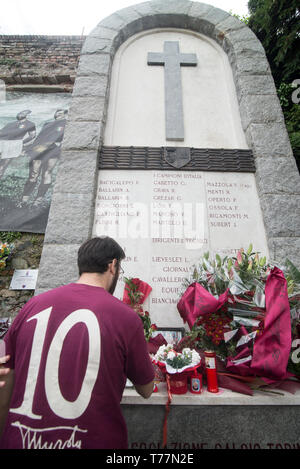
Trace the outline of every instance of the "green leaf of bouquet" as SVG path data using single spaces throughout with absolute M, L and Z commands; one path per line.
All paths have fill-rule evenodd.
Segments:
M 286 259 L 286 265 L 289 271 L 289 273 L 291 277 L 296 283 L 300 283 L 300 272 L 294 264 L 288 259 Z

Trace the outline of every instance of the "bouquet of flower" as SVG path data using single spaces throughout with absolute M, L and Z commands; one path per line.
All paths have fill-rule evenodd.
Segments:
M 197 351 L 189 348 L 185 348 L 180 352 L 175 351 L 172 344 L 167 344 L 161 346 L 158 350 L 153 359 L 155 363 L 157 363 L 165 367 L 167 373 L 172 374 L 176 373 L 180 373 L 184 371 L 189 371 L 200 365 L 201 358 Z
M 142 304 L 149 295 L 152 289 L 146 282 L 144 282 L 137 278 L 128 278 L 124 277 L 125 285 L 123 297 L 123 302 L 130 305 L 139 315 L 143 323 L 144 328 L 144 332 L 146 340 L 149 341 L 153 333 L 157 329 L 156 325 L 151 323 L 149 312 L 143 310 Z
M 285 267 L 280 269 L 273 265 L 266 263 L 266 258 L 253 251 L 251 244 L 247 251 L 240 249 L 235 257 L 221 257 L 217 254 L 211 261 L 207 252 L 203 257 L 199 265 L 195 267 L 192 276 L 184 283 L 187 288 L 177 306 L 183 320 L 189 324 L 190 330 L 183 339 L 179 349 L 185 347 L 192 347 L 202 350 L 209 349 L 215 351 L 218 357 L 226 366 L 225 372 L 252 378 L 257 376 L 271 380 L 282 380 L 288 376 L 287 369 L 291 347 L 291 329 L 296 335 L 300 329 L 299 315 L 291 318 L 292 304 L 295 312 L 300 299 L 292 292 L 300 286 L 300 273 L 290 261 L 286 261 Z M 275 333 L 280 326 L 280 334 Z
M 142 320 L 144 328 L 144 333 L 146 341 L 150 341 L 149 340 L 152 336 L 153 332 L 157 330 L 157 328 L 156 324 L 152 324 L 148 310 L 144 312 L 138 313 L 140 316 Z
M 7 261 L 9 260 L 13 252 L 14 248 L 14 244 L 2 243 L 0 245 L 0 270 L 4 270 L 6 266 Z
M 145 296 L 145 291 L 148 296 L 152 289 L 149 285 L 137 278 L 128 278 L 124 277 L 125 286 L 123 296 L 123 302 L 130 305 L 134 309 L 138 312 L 142 311 L 141 304 L 145 301 L 146 297 Z

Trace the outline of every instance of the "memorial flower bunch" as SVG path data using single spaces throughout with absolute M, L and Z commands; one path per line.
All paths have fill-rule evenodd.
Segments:
M 259 313 L 265 306 L 265 295 L 264 293 L 266 280 L 272 269 L 277 264 L 273 263 L 267 263 L 266 256 L 260 256 L 258 252 L 253 252 L 253 246 L 251 243 L 246 252 L 242 247 L 238 252 L 236 257 L 230 257 L 226 256 L 222 259 L 218 253 L 214 259 L 210 259 L 208 252 L 204 254 L 198 265 L 194 267 L 192 275 L 187 280 L 186 278 L 183 285 L 186 289 L 191 283 L 196 282 L 203 286 L 208 292 L 217 297 L 223 294 L 228 288 L 232 297 L 234 303 L 238 303 L 253 311 L 257 310 Z M 289 259 L 286 259 L 285 264 L 278 267 L 283 271 L 287 284 L 287 288 L 291 310 L 295 305 L 294 299 L 300 291 L 300 272 L 292 263 Z
M 265 302 L 264 287 L 267 277 L 271 269 L 266 263 L 266 257 L 260 257 L 258 252 L 253 252 L 253 247 L 251 243 L 246 252 L 242 247 L 238 252 L 236 257 L 230 257 L 226 256 L 223 258 L 218 254 L 211 260 L 209 253 L 205 253 L 198 264 L 194 269 L 190 278 L 185 280 L 184 287 L 186 288 L 195 283 L 200 285 L 216 299 L 215 306 L 208 310 L 205 302 L 199 307 L 204 311 L 196 319 L 191 329 L 184 338 L 183 345 L 189 344 L 203 350 L 207 349 L 215 351 L 223 359 L 235 353 L 238 335 L 233 339 L 233 331 L 242 326 L 246 328 L 249 333 L 256 331 L 253 335 L 261 333 L 263 326 Z
M 264 288 L 264 283 L 270 271 L 270 267 L 266 263 L 266 257 L 259 257 L 259 253 L 252 251 L 253 247 L 251 243 L 247 251 L 242 248 L 238 251 L 236 257 L 230 257 L 226 256 L 222 259 L 220 255 L 216 254 L 214 259 L 210 259 L 209 252 L 205 253 L 196 267 L 195 265 L 191 277 L 185 280 L 184 285 L 186 287 L 195 282 L 199 283 L 213 295 L 218 296 L 225 292 L 228 287 L 233 295 L 242 295 L 245 299 L 258 306 L 263 305 L 263 298 L 261 298 Z
M 153 332 L 157 330 L 157 328 L 156 324 L 152 324 L 150 316 L 148 311 L 143 312 L 143 311 L 138 313 L 140 316 L 142 320 L 144 328 L 144 333 L 146 341 L 150 341 L 149 340 L 152 336 Z
M 180 352 L 173 349 L 174 345 L 170 344 L 160 346 L 154 357 L 154 361 L 157 362 L 162 363 L 166 365 L 167 372 L 179 372 L 191 367 L 196 366 L 201 362 L 201 358 L 197 351 L 189 348 L 185 348 Z
M 228 287 L 232 295 L 236 295 L 236 298 L 241 304 L 243 299 L 254 306 L 261 307 L 265 307 L 264 286 L 271 269 L 277 264 L 273 263 L 267 263 L 266 256 L 260 256 L 258 252 L 253 252 L 253 246 L 251 243 L 246 251 L 242 248 L 238 250 L 236 257 L 230 257 L 226 256 L 222 259 L 220 255 L 216 254 L 214 259 L 210 259 L 209 252 L 205 253 L 197 266 L 195 265 L 192 275 L 187 279 L 185 279 L 183 286 L 187 287 L 193 282 L 199 283 L 213 295 L 218 296 L 225 292 Z M 288 294 L 292 297 L 292 295 L 296 290 L 300 292 L 300 272 L 292 263 L 289 259 L 286 259 L 285 264 L 280 266 L 284 273 L 287 283 Z
M 152 289 L 146 282 L 144 282 L 137 278 L 130 278 L 124 277 L 125 286 L 124 291 L 123 302 L 128 304 L 137 312 L 141 319 L 143 323 L 145 339 L 148 341 L 152 336 L 153 332 L 157 329 L 156 325 L 151 323 L 151 319 L 148 311 L 144 311 L 142 305 L 143 302 L 150 293 Z
M 14 244 L 2 243 L 0 245 L 0 270 L 4 270 L 6 266 L 7 261 L 9 260 L 13 252 L 14 248 Z
M 179 345 L 178 350 L 187 347 L 194 348 L 201 352 L 208 349 L 215 351 L 223 372 L 228 376 L 228 372 L 244 376 L 263 376 L 264 368 L 263 363 L 267 358 L 271 364 L 266 375 L 277 379 L 279 362 L 285 371 L 281 376 L 288 370 L 300 377 L 300 367 L 290 365 L 293 351 L 290 347 L 290 339 L 300 339 L 300 271 L 287 259 L 283 265 L 278 266 L 274 263 L 267 263 L 266 257 L 254 251 L 251 244 L 247 250 L 240 249 L 234 257 L 216 255 L 212 260 L 207 252 L 201 259 L 199 265 L 195 266 L 191 277 L 184 282 L 185 290 L 177 306 L 182 319 L 191 327 Z M 280 352 L 277 351 L 276 336 L 280 323 Z

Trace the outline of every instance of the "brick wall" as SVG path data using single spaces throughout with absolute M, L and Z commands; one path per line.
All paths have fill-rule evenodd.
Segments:
M 0 79 L 3 79 L 8 89 L 17 89 L 16 85 L 30 86 L 47 85 L 65 87 L 66 89 L 71 88 L 75 80 L 77 66 L 82 46 L 86 36 L 22 36 L 0 35 Z

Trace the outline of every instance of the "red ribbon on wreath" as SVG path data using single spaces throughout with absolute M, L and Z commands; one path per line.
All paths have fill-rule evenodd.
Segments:
M 199 283 L 193 282 L 187 289 L 181 298 L 177 305 L 178 310 L 184 322 L 187 322 L 190 328 L 192 328 L 197 318 L 202 315 L 209 313 L 213 313 L 219 309 L 227 302 L 229 293 L 229 289 L 219 296 L 219 299 L 217 299 L 201 285 Z

